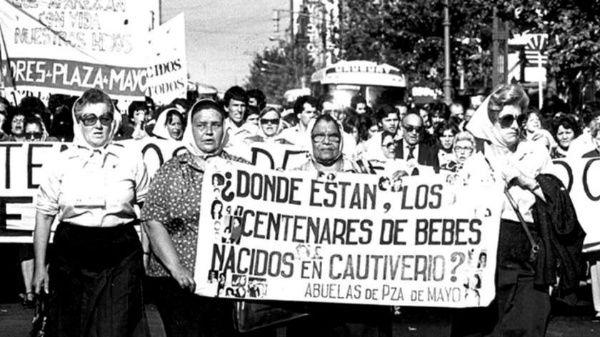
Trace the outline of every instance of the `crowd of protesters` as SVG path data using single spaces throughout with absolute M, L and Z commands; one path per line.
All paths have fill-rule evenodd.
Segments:
M 45 105 L 38 98 L 26 97 L 16 107 L 0 97 L 0 141 L 50 141 L 73 142 L 79 146 L 49 168 L 50 173 L 41 185 L 37 205 L 34 278 L 31 248 L 23 246 L 24 303 L 31 305 L 34 293 L 53 285 L 58 294 L 54 331 L 58 335 L 106 335 L 147 335 L 140 290 L 139 262 L 144 261 L 146 272 L 154 281 L 159 311 L 168 336 L 229 336 L 234 334 L 231 302 L 200 298 L 190 293 L 194 289 L 193 270 L 204 166 L 207 159 L 216 156 L 244 162 L 231 154 L 238 147 L 258 142 L 294 146 L 310 153 L 307 163 L 294 169 L 357 173 L 356 160 L 399 161 L 398 171 L 409 175 L 419 174 L 419 170 L 435 172 L 472 170 L 505 180 L 519 210 L 505 206 L 501 224 L 497 273 L 497 299 L 487 312 L 478 309 L 468 317 L 477 317 L 477 324 L 456 321 L 451 329 L 453 312 L 445 309 L 407 312 L 400 315 L 414 318 L 413 326 L 436 326 L 432 333 L 446 335 L 454 328 L 454 334 L 544 336 L 550 308 L 547 287 L 555 285 L 556 275 L 530 260 L 526 246 L 530 243 L 521 226 L 521 217 L 539 241 L 547 239 L 538 230 L 556 209 L 546 210 L 546 198 L 562 189 L 544 171 L 552 158 L 600 157 L 600 106 L 590 105 L 570 114 L 563 104 L 556 103 L 539 111 L 529 105 L 527 96 L 519 85 L 505 85 L 493 92 L 480 106 L 436 103 L 414 105 L 368 102 L 360 95 L 355 96 L 348 107 L 339 105 L 332 97 L 301 96 L 286 110 L 267 104 L 265 96 L 259 89 L 248 90 L 235 86 L 226 91 L 222 99 L 191 96 L 157 108 L 151 99 L 131 103 L 126 111 L 119 111 L 103 92 L 91 89 L 80 98 L 56 95 Z M 324 305 L 312 308 L 312 324 L 289 324 L 288 335 L 363 336 L 395 335 L 399 328 L 388 324 L 380 310 L 365 311 Z M 146 191 L 148 180 L 137 158 L 128 157 L 114 140 L 141 140 L 150 137 L 180 142 L 188 151 L 166 162 L 159 170 Z M 74 186 L 86 186 L 85 176 L 106 176 L 105 160 L 94 160 L 98 148 L 98 157 L 111 158 L 130 175 L 132 186 L 120 186 L 114 181 L 114 197 L 123 201 L 99 212 L 93 202 L 106 206 L 102 196 L 87 194 L 90 189 L 77 190 Z M 49 226 L 58 214 L 61 223 L 54 243 L 58 255 L 50 262 L 50 283 L 46 269 L 46 248 Z M 133 240 L 131 226 L 140 220 L 132 209 L 145 198 L 141 216 L 150 244 L 141 246 Z M 566 280 L 571 288 L 588 277 L 579 266 L 562 266 L 575 274 Z M 107 247 L 115 253 L 98 260 L 93 248 Z M 126 282 L 115 292 L 108 292 L 102 287 L 115 282 Z M 113 305 L 125 292 L 134 299 Z M 591 260 L 591 269 L 599 274 L 597 261 Z M 557 263 L 546 256 L 546 265 Z M 66 171 L 72 178 L 62 181 Z M 110 306 L 119 316 L 106 310 Z

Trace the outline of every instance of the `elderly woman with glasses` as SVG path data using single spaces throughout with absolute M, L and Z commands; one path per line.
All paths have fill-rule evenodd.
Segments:
M 463 172 L 469 183 L 498 182 L 504 185 L 504 204 L 502 210 L 497 252 L 496 279 L 496 298 L 488 308 L 479 310 L 472 314 L 465 326 L 487 335 L 500 336 L 512 335 L 531 336 L 544 336 L 550 311 L 549 285 L 556 286 L 564 293 L 575 290 L 578 285 L 578 276 L 581 272 L 581 246 L 585 235 L 575 218 L 567 219 L 559 214 L 576 214 L 568 193 L 558 178 L 547 173 L 551 162 L 547 149 L 538 142 L 522 141 L 520 136 L 529 100 L 522 87 L 516 84 L 507 84 L 499 87 L 475 113 L 466 128 L 477 138 L 479 152 L 466 160 Z M 557 276 L 562 282 L 556 285 Z M 560 234 L 554 228 L 561 228 Z M 558 256 L 561 266 L 558 270 Z
M 34 237 L 35 268 L 33 285 L 36 293 L 44 291 L 50 295 L 49 319 L 47 327 L 49 336 L 148 336 L 142 293 L 143 266 L 142 261 L 142 247 L 134 226 L 139 222 L 133 207 L 144 200 L 148 181 L 147 172 L 140 152 L 112 142 L 119 124 L 111 98 L 99 89 L 89 89 L 73 105 L 75 139 L 72 146 L 44 166 L 45 177 L 40 182 L 36 206 L 36 221 Z M 46 255 L 51 226 L 57 216 L 59 221 L 54 237 L 53 255 L 48 272 Z

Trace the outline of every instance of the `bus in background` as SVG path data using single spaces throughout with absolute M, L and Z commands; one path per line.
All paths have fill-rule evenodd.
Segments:
M 374 62 L 366 61 L 341 61 L 316 71 L 311 77 L 311 88 L 313 95 L 317 97 L 332 96 L 335 104 L 344 107 L 348 107 L 353 96 L 360 94 L 364 97 L 369 106 L 374 107 L 382 102 L 388 103 L 394 105 L 404 102 L 406 90 L 406 80 L 404 75 L 400 72 L 398 68 L 385 64 L 378 64 Z

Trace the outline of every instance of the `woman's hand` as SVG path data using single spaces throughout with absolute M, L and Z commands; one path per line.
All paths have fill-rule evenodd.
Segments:
M 47 294 L 49 294 L 50 293 L 49 288 L 49 276 L 46 268 L 44 267 L 42 268 L 36 267 L 34 273 L 34 275 L 32 284 L 34 292 L 38 295 L 40 294 L 42 290 Z
M 192 273 L 185 268 L 181 266 L 176 266 L 171 272 L 172 277 L 176 280 L 182 289 L 187 289 L 191 292 L 195 292 L 196 284 L 193 278 Z

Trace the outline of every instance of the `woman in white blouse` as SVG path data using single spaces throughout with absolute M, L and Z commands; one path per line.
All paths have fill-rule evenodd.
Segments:
M 73 105 L 75 139 L 72 146 L 44 166 L 44 177 L 40 183 L 36 204 L 36 222 L 34 236 L 35 267 L 33 287 L 36 293 L 45 292 L 50 294 L 48 332 L 52 336 L 149 336 L 142 297 L 142 280 L 144 272 L 142 262 L 143 251 L 134 226 L 138 220 L 134 208 L 135 204 L 143 201 L 148 183 L 148 176 L 140 153 L 112 142 L 113 136 L 118 128 L 119 118 L 115 118 L 115 109 L 109 96 L 97 89 L 89 89 Z M 53 258 L 49 262 L 46 257 L 51 226 L 58 215 L 58 223 L 53 242 Z

